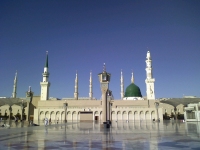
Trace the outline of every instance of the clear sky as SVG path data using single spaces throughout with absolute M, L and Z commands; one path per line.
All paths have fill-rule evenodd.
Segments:
M 0 0 L 0 91 L 0 96 L 10 97 L 12 93 L 14 76 L 17 69 L 18 73 L 18 82 L 17 97 L 25 97 L 25 93 L 30 85 L 35 95 L 40 95 L 40 83 L 45 62 L 46 51 L 49 51 L 49 67 L 50 75 L 49 80 L 51 83 L 50 92 L 50 96 L 59 98 L 68 97 L 73 97 L 74 89 L 74 82 L 76 70 L 78 70 L 79 84 L 79 97 L 88 97 L 89 89 L 89 73 L 92 69 L 93 79 L 93 93 L 95 98 L 99 99 L 101 95 L 100 86 L 97 74 L 101 72 L 105 61 L 107 70 L 111 74 L 110 88 L 116 100 L 120 98 L 120 70 L 123 70 L 125 88 L 131 83 L 131 69 L 134 72 L 135 84 L 139 86 L 143 96 L 146 96 L 146 88 L 145 81 L 146 77 L 145 66 L 146 52 L 150 50 L 153 62 L 153 75 L 155 79 L 155 90 L 156 98 L 169 97 L 182 97 L 183 95 L 191 95 L 200 97 L 200 4 L 200 0 L 168 0 L 164 1 L 158 0 L 147 1 L 141 0 L 47 0 L 32 1 L 22 0 Z

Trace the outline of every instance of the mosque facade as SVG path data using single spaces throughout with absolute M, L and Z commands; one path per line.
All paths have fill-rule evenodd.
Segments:
M 46 58 L 44 69 L 42 76 L 42 82 L 40 82 L 41 90 L 40 96 L 35 96 L 30 87 L 26 94 L 26 98 L 17 98 L 17 72 L 14 79 L 13 93 L 11 98 L 0 98 L 0 118 L 7 119 L 14 119 L 17 117 L 21 120 L 29 120 L 42 121 L 46 118 L 56 121 L 98 121 L 102 122 L 103 111 L 102 102 L 101 98 L 98 100 L 93 98 L 93 84 L 92 73 L 90 73 L 89 84 L 89 97 L 85 98 L 79 97 L 78 90 L 78 74 L 76 71 L 74 95 L 74 98 L 65 98 L 59 99 L 49 97 L 49 90 L 50 86 L 49 77 L 48 52 Z M 108 103 L 106 107 L 109 109 L 108 117 L 110 121 L 116 121 L 153 120 L 163 120 L 163 115 L 173 115 L 176 109 L 172 106 L 164 103 L 160 103 L 160 101 L 155 99 L 155 93 L 154 86 L 155 80 L 153 77 L 152 61 L 151 56 L 148 50 L 146 57 L 146 77 L 145 81 L 146 85 L 146 95 L 147 96 L 143 97 L 139 87 L 135 84 L 134 79 L 133 73 L 132 72 L 131 83 L 124 91 L 124 83 L 123 72 L 121 71 L 120 85 L 121 89 L 120 96 L 121 94 L 121 99 L 113 99 L 112 93 L 108 88 L 107 93 L 107 99 Z M 176 108 L 179 114 L 183 114 L 184 109 L 185 108 L 181 105 Z
M 76 72 L 75 83 L 74 98 L 64 98 L 60 100 L 52 99 L 49 98 L 49 93 L 50 83 L 48 79 L 49 78 L 48 63 L 48 53 L 46 56 L 46 62 L 44 68 L 43 76 L 43 80 L 44 81 L 40 82 L 41 88 L 41 96 L 37 106 L 34 110 L 34 120 L 42 120 L 46 117 L 52 120 L 72 121 L 95 120 L 102 121 L 102 113 L 103 115 L 102 106 L 102 100 L 93 99 L 92 84 L 92 75 L 90 72 L 89 89 L 89 96 L 86 100 L 78 96 L 78 75 Z M 112 94 L 108 88 L 107 95 L 107 99 L 109 102 L 108 108 L 110 109 L 109 117 L 111 121 L 115 120 L 116 121 L 121 120 L 125 121 L 136 120 L 147 120 L 158 119 L 158 118 L 162 120 L 162 108 L 156 106 L 155 104 L 156 102 L 155 97 L 154 84 L 155 80 L 152 74 L 153 69 L 152 68 L 152 62 L 150 53 L 148 50 L 146 58 L 146 72 L 147 76 L 145 81 L 146 83 L 146 91 L 147 96 L 143 98 L 140 89 L 134 82 L 133 72 L 131 79 L 131 83 L 126 89 L 124 93 L 124 83 L 123 74 L 121 70 L 121 80 L 120 78 L 121 86 L 121 99 L 117 100 L 113 99 Z

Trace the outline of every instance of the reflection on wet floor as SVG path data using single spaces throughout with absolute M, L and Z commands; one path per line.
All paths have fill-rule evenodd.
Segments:
M 75 122 L 59 123 L 57 124 L 53 123 L 45 127 L 43 122 L 36 123 L 41 126 L 29 126 L 29 122 L 7 122 L 3 121 L 5 122 L 0 122 L 0 126 L 5 123 L 10 124 L 10 128 L 0 128 L 0 149 L 111 149 L 115 150 L 120 149 L 182 149 L 192 149 L 196 150 L 200 148 L 200 123 L 196 122 L 184 123 L 179 121 L 149 122 L 144 121 L 122 122 L 112 122 L 112 127 L 109 129 L 102 129 L 99 122 Z

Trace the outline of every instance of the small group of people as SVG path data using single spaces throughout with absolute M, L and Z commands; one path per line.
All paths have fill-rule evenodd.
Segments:
M 1 125 L 1 127 L 9 128 L 11 126 L 8 124 L 5 124 Z
M 46 127 L 49 123 L 50 126 L 51 122 L 51 117 L 48 121 L 48 118 L 46 116 L 44 119 L 44 123 Z
M 15 117 L 15 122 L 18 122 L 19 119 L 17 118 L 19 117 Z
M 159 117 L 157 121 L 160 122 L 160 118 Z M 156 121 L 154 117 L 153 122 L 155 122 Z

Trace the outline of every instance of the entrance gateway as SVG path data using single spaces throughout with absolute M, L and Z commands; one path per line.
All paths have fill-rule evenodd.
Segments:
M 80 112 L 80 121 L 93 121 L 93 112 L 91 111 L 84 111 Z

